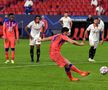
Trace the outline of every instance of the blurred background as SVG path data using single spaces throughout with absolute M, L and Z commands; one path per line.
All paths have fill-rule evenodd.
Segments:
M 24 29 L 25 29 L 25 27 L 29 22 L 33 20 L 35 15 L 44 15 L 44 16 L 48 23 L 48 26 L 46 34 L 47 36 L 51 36 L 52 35 L 60 32 L 60 30 L 62 27 L 59 21 L 62 16 L 63 18 L 64 13 L 67 12 L 69 16 L 72 20 L 73 24 L 71 30 L 71 36 L 72 38 L 77 40 L 82 39 L 84 32 L 87 27 L 89 23 L 87 20 L 89 17 L 90 16 L 93 18 L 99 16 L 97 17 L 101 18 L 105 25 L 105 40 L 108 40 L 108 0 L 0 0 L 0 36 L 2 36 L 2 26 L 4 21 L 7 17 L 5 16 L 8 15 L 10 13 L 14 13 L 15 15 L 15 21 L 17 21 L 19 26 L 20 37 L 22 38 L 26 38 L 27 36 Z M 88 39 L 88 34 L 87 37 Z

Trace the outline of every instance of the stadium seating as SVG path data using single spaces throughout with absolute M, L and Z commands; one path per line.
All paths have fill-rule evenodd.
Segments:
M 84 32 L 84 28 L 81 28 L 80 30 L 79 39 L 83 39 Z
M 77 28 L 74 29 L 74 34 L 72 39 L 79 40 L 78 35 L 79 29 Z
M 107 41 L 108 39 L 108 30 L 105 31 L 107 31 L 106 34 L 105 41 Z
M 0 39 L 3 35 L 3 29 L 2 31 L 3 26 L 1 24 L 0 27 Z
M 55 15 L 64 14 L 65 11 L 69 12 L 70 15 L 89 15 L 87 14 L 95 15 L 95 9 L 91 6 L 90 2 L 92 1 L 90 0 L 61 0 L 63 1 L 59 0 L 46 0 L 42 2 L 41 0 L 35 0 L 34 3 L 33 8 L 34 12 L 33 10 L 32 14 L 36 14 Z M 24 0 L 0 0 L 0 8 L 3 8 L 5 5 L 5 8 L 1 10 L 0 14 L 6 14 L 10 12 L 12 12 L 16 14 L 24 14 Z M 106 3 L 107 5 L 106 0 L 102 0 L 104 1 L 104 5 L 103 5 L 106 10 L 108 9 Z M 107 10 L 106 15 L 108 15 L 108 11 Z
M 74 33 L 72 37 L 72 39 L 78 40 L 82 40 L 84 36 L 84 31 L 86 30 L 82 27 L 80 28 L 76 28 L 74 29 Z M 89 36 L 89 32 L 87 32 L 85 37 L 86 37 L 87 40 Z M 107 33 L 106 40 L 108 40 L 108 31 Z

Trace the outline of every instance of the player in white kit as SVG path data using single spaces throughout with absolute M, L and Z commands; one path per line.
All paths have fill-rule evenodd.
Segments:
M 104 40 L 104 31 L 103 27 L 99 25 L 100 21 L 99 23 L 99 18 L 95 18 L 94 21 L 94 23 L 88 26 L 88 27 L 85 32 L 84 37 L 84 42 L 85 40 L 86 34 L 89 30 L 90 31 L 89 40 L 90 47 L 89 52 L 89 59 L 88 59 L 90 62 L 94 62 L 95 61 L 94 58 L 96 51 L 97 45 L 98 47 L 99 40 L 100 32 L 102 32 L 102 41 L 99 43 L 103 44 Z
M 42 34 L 44 31 L 44 23 L 41 21 L 40 16 L 36 15 L 38 16 L 35 16 L 34 20 L 32 21 L 26 26 L 25 30 L 30 38 L 30 50 L 31 62 L 34 62 L 34 47 L 36 44 L 37 52 L 37 61 L 35 62 L 37 62 L 41 61 L 39 60 L 40 56 L 40 48 L 41 42 L 38 42 L 38 39 L 42 38 Z M 31 29 L 30 34 L 28 30 Z M 40 32 L 40 30 L 41 30 L 41 31 Z
M 62 27 L 67 27 L 69 30 L 69 34 L 71 34 L 71 30 L 72 26 L 73 22 L 72 24 L 72 19 L 69 17 L 67 12 L 65 12 L 63 17 L 60 17 L 62 18 L 58 21 L 61 23 Z

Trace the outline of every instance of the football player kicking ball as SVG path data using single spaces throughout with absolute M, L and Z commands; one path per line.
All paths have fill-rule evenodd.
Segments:
M 46 41 L 51 40 L 50 51 L 50 57 L 52 60 L 53 61 L 60 67 L 64 67 L 67 75 L 70 80 L 73 81 L 78 81 L 79 79 L 78 78 L 74 78 L 71 74 L 71 70 L 76 72 L 80 74 L 81 76 L 85 76 L 89 75 L 89 72 L 82 71 L 77 68 L 72 64 L 70 64 L 72 63 L 67 60 L 69 59 L 67 59 L 61 55 L 60 50 L 61 47 L 65 41 L 67 41 L 71 43 L 72 44 L 79 46 L 83 46 L 84 45 L 83 41 L 82 43 L 78 43 L 77 41 L 72 40 L 69 38 L 68 37 L 69 31 L 68 33 L 69 29 L 65 27 L 63 27 L 61 33 L 62 31 L 62 34 L 58 34 L 47 38 L 44 38 L 38 41 Z
M 99 39 L 99 35 L 101 31 L 102 33 L 102 42 L 101 40 L 100 44 L 103 44 L 104 40 L 104 27 L 101 25 L 99 25 L 100 21 L 99 18 L 95 18 L 94 21 L 94 23 L 88 26 L 87 30 L 85 32 L 84 36 L 84 40 L 85 42 L 85 37 L 87 32 L 90 31 L 89 40 L 90 47 L 89 52 L 89 60 L 88 58 L 89 62 L 94 62 L 95 61 L 94 58 L 96 51 L 97 45 L 98 47 Z
M 15 48 L 15 42 L 19 40 L 19 34 L 18 29 L 18 25 L 14 20 L 14 14 L 12 13 L 10 14 L 9 15 L 9 20 L 5 22 L 4 22 L 3 26 L 3 30 L 4 42 L 5 51 L 6 61 L 5 63 L 9 63 L 9 54 L 8 53 L 10 47 L 11 49 L 11 63 L 14 64 Z

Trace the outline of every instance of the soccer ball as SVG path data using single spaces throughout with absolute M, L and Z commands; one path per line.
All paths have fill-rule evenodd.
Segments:
M 100 73 L 103 75 L 107 74 L 108 72 L 108 67 L 106 66 L 102 66 L 100 69 Z

